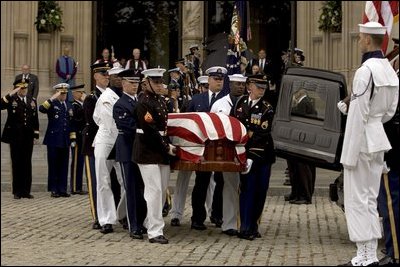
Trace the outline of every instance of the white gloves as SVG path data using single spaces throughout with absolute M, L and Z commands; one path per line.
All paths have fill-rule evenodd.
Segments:
M 339 101 L 337 104 L 338 109 L 345 115 L 347 115 L 347 104 L 342 101 Z
M 74 141 L 71 142 L 71 147 L 75 147 L 76 146 L 76 142 Z
M 390 170 L 390 169 L 387 165 L 385 160 L 383 167 L 382 173 L 387 174 Z
M 170 144 L 169 145 L 169 149 L 168 154 L 172 156 L 176 156 L 176 147 L 174 145 Z
M 252 159 L 247 159 L 246 163 L 246 167 L 245 171 L 244 171 L 240 173 L 244 175 L 249 173 L 250 172 L 253 161 Z

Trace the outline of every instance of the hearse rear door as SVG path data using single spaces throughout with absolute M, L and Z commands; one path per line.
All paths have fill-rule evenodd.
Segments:
M 284 158 L 296 158 L 310 161 L 318 167 L 334 170 L 341 170 L 340 157 L 344 131 L 345 127 L 345 118 L 337 108 L 337 103 L 347 95 L 346 82 L 344 76 L 339 73 L 316 69 L 301 67 L 288 68 L 288 69 L 282 80 L 278 102 L 272 128 L 272 134 L 274 141 L 277 155 Z

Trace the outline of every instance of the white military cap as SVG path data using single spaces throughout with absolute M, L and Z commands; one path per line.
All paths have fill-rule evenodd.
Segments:
M 358 24 L 360 33 L 373 34 L 384 35 L 386 32 L 386 27 L 377 22 L 368 22 L 364 24 Z
M 193 44 L 191 45 L 190 45 L 189 49 L 196 48 L 198 48 L 198 45 L 197 44 Z
M 60 90 L 62 92 L 67 92 L 70 87 L 70 85 L 66 83 L 60 83 L 58 84 L 57 84 L 54 86 L 53 87 L 54 90 Z
M 295 48 L 294 51 L 300 54 L 303 54 L 305 52 L 303 50 L 299 48 Z
M 143 70 L 141 73 L 145 76 L 151 78 L 162 78 L 164 73 L 167 70 L 160 68 L 155 68 L 151 69 Z
M 234 75 L 229 75 L 229 80 L 231 81 L 242 82 L 246 82 L 247 78 L 248 77 L 246 77 L 241 74 L 232 74 Z
M 169 69 L 168 72 L 168 73 L 175 72 L 180 72 L 180 69 L 178 68 L 171 68 L 173 69 Z
M 108 70 L 108 74 L 111 75 L 119 74 L 120 72 L 125 71 L 123 70 L 125 69 L 120 66 L 114 66 L 114 67 Z
M 206 74 L 210 76 L 225 76 L 223 75 L 227 74 L 227 69 L 223 67 L 219 66 L 213 66 L 215 67 L 210 67 L 210 68 L 206 70 Z
M 197 80 L 198 80 L 199 84 L 207 84 L 208 82 L 208 76 L 199 76 Z

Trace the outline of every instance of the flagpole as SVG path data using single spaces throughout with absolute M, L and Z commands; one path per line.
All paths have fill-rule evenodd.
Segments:
M 290 51 L 290 56 L 288 65 L 289 67 L 293 65 L 294 57 L 295 39 L 296 35 L 295 33 L 296 27 L 295 29 L 296 17 L 296 11 L 295 9 L 296 5 L 296 1 L 290 1 L 291 13 L 291 32 Z

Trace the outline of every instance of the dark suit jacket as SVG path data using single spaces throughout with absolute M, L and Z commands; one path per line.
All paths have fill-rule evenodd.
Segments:
M 30 73 L 28 77 L 29 81 L 27 96 L 28 96 L 31 98 L 37 99 L 39 88 L 39 81 L 37 76 L 33 74 Z M 23 74 L 19 74 L 15 77 L 15 81 L 21 79 Z
M 39 125 L 36 100 L 35 100 L 28 96 L 26 97 L 27 103 L 26 105 L 16 94 L 11 97 L 8 93 L 5 97 L 1 98 L 1 109 L 7 109 L 8 114 L 1 139 L 2 142 L 9 143 L 21 142 L 22 139 L 30 138 L 31 139 L 38 137 Z M 37 133 L 35 137 L 35 132 Z
M 205 93 L 195 94 L 189 104 L 189 108 L 188 108 L 187 112 L 208 112 L 211 110 L 211 106 L 209 104 L 210 100 L 209 99 L 209 93 L 207 92 L 203 92 Z M 225 96 L 226 94 L 226 92 L 222 91 L 216 96 L 216 100 L 217 100 Z

